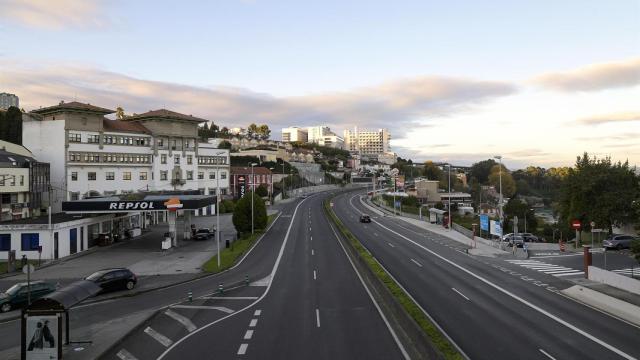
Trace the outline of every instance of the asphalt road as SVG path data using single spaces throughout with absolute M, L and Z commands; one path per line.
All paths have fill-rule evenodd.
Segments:
M 640 266 L 636 260 L 631 257 L 628 251 L 609 250 L 605 252 L 592 253 L 592 265 L 608 270 L 613 271 L 619 274 L 629 276 L 634 273 L 636 277 L 640 278 Z M 583 269 L 583 255 L 579 253 L 577 254 L 556 255 L 546 256 L 541 256 L 531 257 L 533 259 L 547 263 L 563 266 L 568 268 Z
M 361 213 L 372 213 L 359 202 L 360 192 L 341 195 L 334 200 L 336 213 L 379 261 L 435 320 L 466 355 L 473 359 L 630 359 L 640 357 L 640 348 L 636 345 L 640 335 L 639 328 L 578 303 L 561 295 L 558 290 L 573 285 L 561 278 L 512 265 L 501 259 L 469 256 L 465 252 L 466 246 L 394 218 L 374 215 L 372 224 L 361 224 L 358 219 Z

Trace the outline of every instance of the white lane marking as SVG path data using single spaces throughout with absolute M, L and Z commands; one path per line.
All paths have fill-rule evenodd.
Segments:
M 311 242 L 313 240 L 311 235 L 310 238 Z
M 269 286 L 271 281 L 271 275 L 269 275 L 264 278 L 253 282 L 251 282 L 249 286 Z
M 309 231 L 311 231 L 311 227 L 309 227 Z
M 216 310 L 231 314 L 235 311 L 233 310 L 225 307 L 215 306 L 193 305 L 175 305 L 170 307 L 175 308 L 191 309 L 212 310 Z
M 422 264 L 421 264 L 417 261 L 413 259 L 410 260 L 417 265 L 417 266 L 422 267 Z
M 244 336 L 245 341 L 246 340 L 250 340 L 252 337 L 254 330 L 247 330 L 247 331 Z
M 546 263 L 535 260 L 505 260 L 509 263 L 540 272 L 550 275 L 558 277 L 584 274 L 584 272 L 580 270 L 570 268 L 559 265 L 551 264 Z
M 124 349 L 122 349 L 115 355 L 122 360 L 138 360 L 138 359 L 126 350 Z
M 249 327 L 255 327 L 257 325 L 258 319 L 251 319 L 250 324 L 249 322 Z
M 375 223 L 393 233 L 428 252 L 455 267 L 486 284 L 507 295 L 559 323 L 615 353 L 629 360 L 637 360 L 633 357 L 611 345 L 570 323 L 556 316 L 536 305 L 518 296 L 481 276 L 480 276 L 460 265 L 444 257 L 429 249 L 399 233 L 392 230 L 376 221 Z
M 546 352 L 542 349 L 539 349 L 539 351 L 550 359 L 555 360 L 556 360 L 555 358 Z
M 540 271 L 550 275 L 565 273 L 579 272 L 579 270 L 571 269 L 555 269 L 557 270 L 552 270 Z
M 453 288 L 452 289 L 452 290 L 459 294 L 461 296 L 465 299 L 469 301 L 470 301 L 470 299 L 459 291 L 457 289 Z
M 159 333 L 150 327 L 148 327 L 143 331 L 147 334 L 153 338 L 161 344 L 166 347 L 168 347 L 173 344 L 173 341 L 167 337 Z
M 567 273 L 559 274 L 555 274 L 552 276 L 558 276 L 556 277 L 564 276 L 579 275 L 583 275 L 584 273 L 583 271 L 579 271 L 577 272 Z
M 393 248 L 396 246 L 391 243 L 388 243 L 389 246 Z
M 314 253 L 314 249 L 311 250 L 311 254 L 313 257 Z
M 241 344 L 238 350 L 237 355 L 244 355 L 246 353 L 248 346 L 248 344 L 244 343 L 242 344 Z
M 199 299 L 212 300 L 254 300 L 260 298 L 256 296 L 238 297 L 222 297 L 208 296 L 204 296 L 206 297 L 202 297 Z
M 319 328 L 321 326 L 320 323 L 320 319 L 319 310 L 320 309 L 316 308 L 316 319 L 317 327 Z
M 255 310 L 254 315 L 255 316 L 260 316 L 261 314 L 261 310 Z
M 374 232 L 374 236 L 376 236 L 377 238 L 378 234 Z
M 166 315 L 172 318 L 180 323 L 186 328 L 188 332 L 191 332 L 197 329 L 197 328 L 193 322 L 188 318 L 171 310 L 172 309 L 168 309 L 163 313 Z
M 573 254 L 559 255 L 548 255 L 538 256 L 534 256 L 530 257 L 533 259 L 552 258 L 560 257 L 575 256 L 583 256 L 582 252 L 577 254 Z
M 314 270 L 313 273 L 313 279 L 316 280 L 317 278 L 316 274 L 316 270 Z
M 400 349 L 405 359 L 409 360 L 410 358 L 403 345 L 384 314 L 381 309 L 379 305 L 375 300 L 371 292 L 365 283 L 350 257 L 349 257 L 332 224 L 329 225 L 344 253 L 365 290 L 369 296 L 372 302 L 376 308 L 379 314 L 383 320 L 395 341 L 397 345 Z M 442 329 L 440 329 L 443 333 Z

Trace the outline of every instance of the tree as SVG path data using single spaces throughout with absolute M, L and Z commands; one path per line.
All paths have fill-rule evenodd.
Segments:
M 15 144 L 22 145 L 22 113 L 19 108 L 12 106 L 5 112 L 0 110 L 0 140 L 8 141 Z
M 632 241 L 630 249 L 631 249 L 632 255 L 633 253 L 635 259 L 640 263 L 640 239 L 637 239 Z
M 426 161 L 424 164 L 423 170 L 422 171 L 422 175 L 426 177 L 429 180 L 440 180 L 442 179 L 444 175 L 442 170 L 436 165 L 431 161 Z
M 119 120 L 123 120 L 125 117 L 124 109 L 122 107 L 118 106 L 116 109 L 116 118 Z
M 269 195 L 269 191 L 266 185 L 264 184 L 260 184 L 256 189 L 256 195 L 262 197 L 266 197 Z
M 489 176 L 493 167 L 497 164 L 495 160 L 491 159 L 487 159 L 473 164 L 471 167 L 470 173 L 471 177 L 476 179 L 480 184 L 486 184 L 489 180 Z
M 225 141 L 221 141 L 218 146 L 218 149 L 230 149 L 232 148 L 232 144 L 228 141 L 224 140 Z
M 500 182 L 502 185 L 502 192 L 503 196 L 508 198 L 514 195 L 516 189 L 516 185 L 514 179 L 504 165 L 502 165 L 502 171 L 499 170 L 501 165 L 497 164 L 491 168 L 488 178 L 489 184 L 495 187 L 496 191 L 500 191 Z
M 251 123 L 248 127 L 246 131 L 247 137 L 250 139 L 255 139 L 258 135 L 258 131 L 259 131 L 258 127 L 255 123 Z
M 524 232 L 524 222 L 526 218 L 527 225 L 526 227 L 528 232 L 533 232 L 533 230 L 537 228 L 538 224 L 534 211 L 525 203 L 517 199 L 513 198 L 504 206 L 505 222 L 503 229 L 508 229 L 507 226 L 513 226 L 510 223 L 514 216 L 518 216 L 519 228 L 519 232 Z
M 258 139 L 266 140 L 269 139 L 271 131 L 268 126 L 269 125 L 263 124 L 257 128 Z
M 614 227 L 621 227 L 635 222 L 640 216 L 640 179 L 629 166 L 628 162 L 622 163 L 613 163 L 609 157 L 598 159 L 585 152 L 582 156 L 578 156 L 575 167 L 570 170 L 562 186 L 559 204 L 559 211 L 561 219 L 567 223 L 574 219 L 580 219 L 585 225 L 592 221 L 596 223 L 597 227 L 606 228 L 612 233 Z
M 252 191 L 247 191 L 243 197 L 237 201 L 233 214 L 232 220 L 235 227 L 238 232 L 245 233 L 251 231 L 251 215 Z M 261 230 L 265 228 L 267 224 L 267 213 L 265 204 L 261 197 L 256 194 L 253 196 L 254 210 L 253 216 L 254 222 L 254 230 Z

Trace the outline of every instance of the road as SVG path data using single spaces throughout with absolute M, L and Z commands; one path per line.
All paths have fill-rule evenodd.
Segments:
M 265 262 L 250 264 L 254 271 L 261 273 L 261 281 L 219 295 L 209 287 L 208 293 L 193 300 L 176 304 L 149 321 L 104 358 L 109 359 L 168 359 L 203 358 L 286 359 L 405 359 L 403 350 L 359 278 L 333 232 L 323 213 L 322 201 L 328 194 L 320 194 L 305 199 L 295 208 L 286 209 L 261 244 L 269 244 L 271 252 L 265 255 L 256 249 L 247 259 L 269 257 Z
M 372 224 L 359 223 L 359 214 L 372 212 L 358 201 L 363 192 L 339 195 L 334 201 L 336 213 L 377 259 L 415 299 L 419 304 L 443 329 L 464 354 L 473 359 L 596 359 L 639 358 L 640 352 L 637 341 L 640 336 L 639 328 L 578 303 L 561 295 L 559 290 L 573 285 L 562 278 L 512 264 L 500 259 L 471 256 L 465 253 L 467 246 L 394 218 L 374 215 Z

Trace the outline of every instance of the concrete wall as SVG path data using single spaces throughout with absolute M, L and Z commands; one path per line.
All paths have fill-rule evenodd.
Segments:
M 603 283 L 620 289 L 634 293 L 640 295 L 640 281 L 633 278 L 617 274 L 613 272 L 601 269 L 593 266 L 589 266 L 588 273 L 589 271 L 589 279 L 595 281 Z

